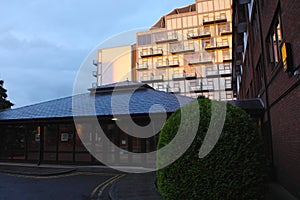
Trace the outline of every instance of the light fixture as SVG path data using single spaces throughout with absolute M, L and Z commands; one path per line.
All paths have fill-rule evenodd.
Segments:
M 119 120 L 117 119 L 119 118 L 114 117 L 110 120 L 115 121 Z

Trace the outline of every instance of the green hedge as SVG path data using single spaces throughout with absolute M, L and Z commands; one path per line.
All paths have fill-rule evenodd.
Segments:
M 200 147 L 205 136 L 210 122 L 211 114 L 211 101 L 207 99 L 198 99 L 200 114 L 200 119 L 198 131 L 194 141 L 187 151 L 176 161 L 167 167 L 157 171 L 158 188 L 164 199 L 169 200 L 185 199 L 190 200 L 194 199 L 199 200 L 203 199 L 207 200 L 226 199 L 230 200 L 239 199 L 264 199 L 266 171 L 266 160 L 264 156 L 261 139 L 257 132 L 257 128 L 248 114 L 241 109 L 228 104 L 227 105 L 226 119 L 222 133 L 214 149 L 205 157 L 201 159 L 198 157 Z M 179 109 L 169 119 L 161 131 L 158 144 L 158 148 L 165 146 L 173 139 L 177 132 L 181 116 Z M 191 113 L 189 115 L 192 120 L 194 107 L 193 109 L 190 103 L 187 107 Z M 157 163 L 164 159 L 162 155 L 158 155 Z

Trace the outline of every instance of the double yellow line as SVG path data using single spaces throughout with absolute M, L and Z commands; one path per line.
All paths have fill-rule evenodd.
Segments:
M 119 174 L 121 175 L 116 175 L 111 178 L 100 184 L 95 188 L 94 189 L 91 194 L 90 197 L 90 199 L 100 199 L 104 190 L 111 184 L 121 178 L 125 176 L 127 174 Z M 97 193 L 97 197 L 96 195 Z

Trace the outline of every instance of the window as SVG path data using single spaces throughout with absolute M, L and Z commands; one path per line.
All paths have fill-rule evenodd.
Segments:
M 262 64 L 260 59 L 256 67 L 256 95 L 260 93 L 258 92 L 262 89 L 263 85 L 263 77 L 264 79 L 262 68 Z
M 282 35 L 281 22 L 280 15 L 278 14 L 275 19 L 270 31 L 267 42 L 267 46 L 269 51 L 269 62 L 274 64 L 272 68 L 273 69 L 281 60 L 281 54 L 280 49 L 282 41 Z

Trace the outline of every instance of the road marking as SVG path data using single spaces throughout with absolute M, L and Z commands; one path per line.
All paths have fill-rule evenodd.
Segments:
M 123 174 L 116 177 L 116 178 L 110 181 L 100 188 L 99 192 L 98 193 L 98 199 L 100 199 L 104 190 L 111 184 L 121 178 L 125 176 L 125 174 Z
M 34 175 L 24 175 L 16 174 L 4 173 L 10 176 L 20 177 L 22 178 L 26 178 L 43 179 L 48 179 L 61 178 L 73 176 L 84 175 L 91 175 L 112 176 L 116 176 L 116 174 L 110 173 L 105 173 L 89 172 L 72 172 L 67 174 L 53 175 L 40 176 Z
M 99 199 L 103 192 L 106 187 L 115 181 L 124 176 L 126 175 L 124 174 L 119 175 L 121 174 L 117 175 L 116 175 L 107 180 L 100 184 L 95 188 L 94 189 L 92 192 L 91 196 L 90 194 L 90 199 Z M 96 198 L 96 194 L 99 189 L 98 196 L 98 198 Z

